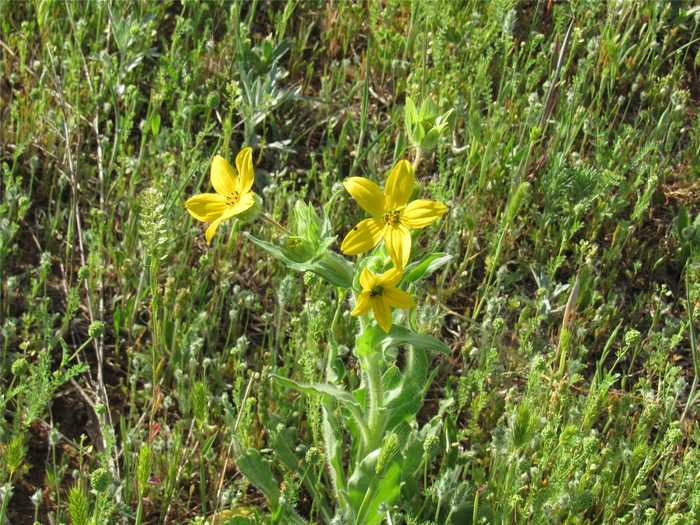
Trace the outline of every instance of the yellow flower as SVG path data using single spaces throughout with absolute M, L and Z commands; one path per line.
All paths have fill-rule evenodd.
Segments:
M 205 193 L 194 196 L 187 200 L 185 205 L 190 214 L 197 220 L 210 223 L 205 232 L 206 242 L 210 243 L 218 227 L 222 221 L 231 218 L 248 210 L 254 205 L 256 195 L 251 191 L 254 181 L 254 174 L 251 148 L 247 147 L 239 152 L 236 158 L 237 173 L 225 159 L 217 155 L 213 159 L 211 166 L 210 179 L 216 193 Z
M 371 250 L 383 239 L 396 268 L 403 268 L 408 262 L 411 249 L 411 237 L 410 230 L 426 227 L 439 218 L 447 211 L 447 207 L 440 202 L 423 199 L 418 199 L 408 203 L 414 187 L 415 177 L 412 165 L 407 160 L 400 160 L 390 172 L 383 191 L 371 180 L 361 177 L 349 177 L 343 183 L 346 189 L 362 208 L 373 217 L 360 221 L 346 236 L 341 245 L 341 250 L 347 255 L 357 255 Z
M 392 325 L 392 313 L 391 308 L 410 309 L 414 307 L 415 303 L 409 294 L 397 288 L 396 285 L 402 277 L 402 272 L 395 267 L 380 275 L 373 274 L 366 266 L 360 274 L 360 283 L 363 289 L 356 298 L 357 304 L 350 314 L 357 316 L 364 314 L 371 308 L 375 319 L 381 328 L 388 333 Z

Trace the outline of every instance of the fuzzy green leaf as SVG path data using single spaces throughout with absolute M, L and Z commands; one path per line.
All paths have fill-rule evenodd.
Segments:
M 343 403 L 355 406 L 359 406 L 352 394 L 335 385 L 327 383 L 301 383 L 285 377 L 276 374 L 272 374 L 272 378 L 281 385 L 309 395 L 319 395 L 327 398 L 329 397 Z
M 395 460 L 384 466 L 380 473 L 376 474 L 376 468 L 380 453 L 380 449 L 376 449 L 370 453 L 358 464 L 348 482 L 348 498 L 356 514 L 354 524 L 359 525 L 379 525 L 384 521 L 384 515 L 378 511 L 381 505 L 390 505 L 394 503 L 400 494 L 401 463 Z
M 423 350 L 434 351 L 447 355 L 451 354 L 448 346 L 432 336 L 419 334 L 401 326 L 394 325 L 388 335 L 383 338 L 381 345 L 384 351 L 392 347 L 402 345 L 410 345 Z
M 437 270 L 452 260 L 453 256 L 445 253 L 432 253 L 421 260 L 407 266 L 402 282 L 408 284 L 416 282 L 429 276 Z
M 280 493 L 278 483 L 274 476 L 270 467 L 263 459 L 260 453 L 256 449 L 250 448 L 249 450 L 237 458 L 236 463 L 238 468 L 255 487 L 262 491 L 272 508 L 278 508 Z

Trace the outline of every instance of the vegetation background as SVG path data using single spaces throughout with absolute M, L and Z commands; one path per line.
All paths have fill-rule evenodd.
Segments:
M 342 179 L 352 174 L 380 180 L 397 159 L 407 155 L 402 111 L 405 99 L 432 99 L 441 111 L 453 110 L 446 139 L 421 160 L 419 182 L 451 209 L 417 250 L 445 250 L 455 257 L 417 293 L 419 326 L 450 344 L 452 355 L 434 357 L 434 377 L 421 418 L 441 418 L 440 431 L 424 442 L 423 479 L 387 513 L 387 524 L 533 523 L 688 524 L 700 522 L 700 452 L 696 387 L 700 371 L 693 325 L 700 294 L 699 120 L 700 10 L 689 2 L 638 1 L 466 0 L 84 2 L 0 1 L 0 523 L 167 523 L 228 524 L 267 523 L 265 499 L 236 469 L 234 446 L 256 447 L 270 464 L 283 498 L 309 523 L 321 523 L 329 502 L 318 403 L 271 384 L 270 369 L 307 382 L 320 378 L 331 305 L 328 286 L 312 276 L 291 275 L 240 236 L 235 225 L 224 226 L 210 248 L 182 205 L 187 196 L 208 189 L 209 163 L 216 152 L 231 160 L 243 143 L 255 147 L 256 187 L 271 214 L 283 223 L 296 197 L 324 204 Z M 339 199 L 331 217 L 339 237 L 360 215 L 350 199 Z M 347 375 L 356 382 L 354 362 L 346 356 Z M 350 342 L 352 318 L 341 319 Z

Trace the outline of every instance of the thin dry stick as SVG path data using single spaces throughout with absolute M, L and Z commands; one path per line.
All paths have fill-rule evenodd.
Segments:
M 81 266 L 86 266 L 86 257 L 83 239 L 78 190 L 77 175 L 77 168 L 74 161 L 71 149 L 71 135 L 68 125 L 68 113 L 62 85 L 58 75 L 54 75 L 54 81 L 56 85 L 56 91 L 63 115 L 63 128 L 66 160 L 68 165 L 68 173 L 73 204 L 73 212 L 75 220 Z M 92 404 L 93 410 L 100 424 L 99 433 L 100 440 L 98 444 L 103 450 L 106 446 L 106 440 L 102 430 L 103 425 L 112 428 L 111 413 L 109 407 L 109 403 L 103 379 L 103 349 L 98 338 L 94 338 L 92 343 L 95 349 L 97 362 L 98 390 L 96 396 L 106 409 L 104 413 L 100 413 L 96 406 Z M 87 281 L 84 282 L 89 318 L 91 323 L 95 322 L 96 318 Z M 113 460 L 110 467 L 114 474 L 119 477 L 119 470 L 117 462 Z M 48 52 L 53 66 L 54 58 L 49 47 Z
M 185 447 L 187 447 L 193 435 L 193 432 L 195 421 L 194 417 L 192 419 L 185 442 Z M 162 517 L 162 522 L 160 523 L 166 524 L 167 517 L 170 513 L 172 508 L 173 500 L 171 497 L 169 503 L 168 501 L 168 506 Z M 179 480 L 182 472 L 182 470 L 187 462 L 185 461 L 180 461 L 175 477 L 175 484 Z
M 216 512 L 218 512 L 221 499 L 221 493 L 231 451 L 235 441 L 235 433 L 239 425 L 243 411 L 242 409 L 249 395 L 252 384 L 255 374 L 252 374 L 247 384 L 243 399 L 241 403 L 241 409 L 240 409 L 235 422 L 232 434 L 233 434 L 232 438 L 227 448 L 223 468 L 220 475 L 217 491 L 216 504 Z
M 555 356 L 555 362 L 559 361 L 560 365 L 559 369 L 560 375 L 563 375 L 563 370 L 570 339 L 570 332 L 576 312 L 578 298 L 580 290 L 581 272 L 579 271 L 573 288 L 571 291 L 565 307 L 564 314 L 560 331 L 560 335 Z
M 686 266 L 686 291 L 687 311 L 689 326 L 689 333 L 694 376 L 690 390 L 680 421 L 682 423 L 686 417 L 689 407 L 697 400 L 696 391 L 700 374 L 700 356 L 698 356 L 694 325 L 694 310 L 690 295 L 688 269 Z
M 97 379 L 100 396 L 105 407 L 107 416 L 106 423 L 113 429 L 113 421 L 103 373 L 104 369 L 104 335 L 100 334 L 96 339 L 95 345 L 98 364 Z M 105 213 L 105 182 L 99 120 L 99 112 L 96 109 L 92 127 L 95 134 L 98 176 L 99 180 L 99 205 L 101 212 Z M 86 59 L 81 46 L 77 46 L 79 51 L 85 76 L 90 92 L 95 96 L 95 90 Z M 104 281 L 101 273 L 98 281 L 99 311 L 99 318 L 104 320 Z M 75 30 L 73 17 L 69 6 L 67 6 L 70 21 Z M 114 469 L 118 477 L 119 471 L 118 461 L 114 460 Z M 117 458 L 120 452 L 116 449 L 112 458 Z M 115 128 L 115 141 L 118 132 Z

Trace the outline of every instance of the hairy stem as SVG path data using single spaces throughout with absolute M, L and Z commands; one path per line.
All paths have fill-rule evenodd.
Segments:
M 363 361 L 363 366 L 366 378 L 368 391 L 368 428 L 369 434 L 368 451 L 373 450 L 379 446 L 381 442 L 382 426 L 381 412 L 383 401 L 383 388 L 379 358 L 378 352 L 372 352 L 372 354 L 366 357 Z

